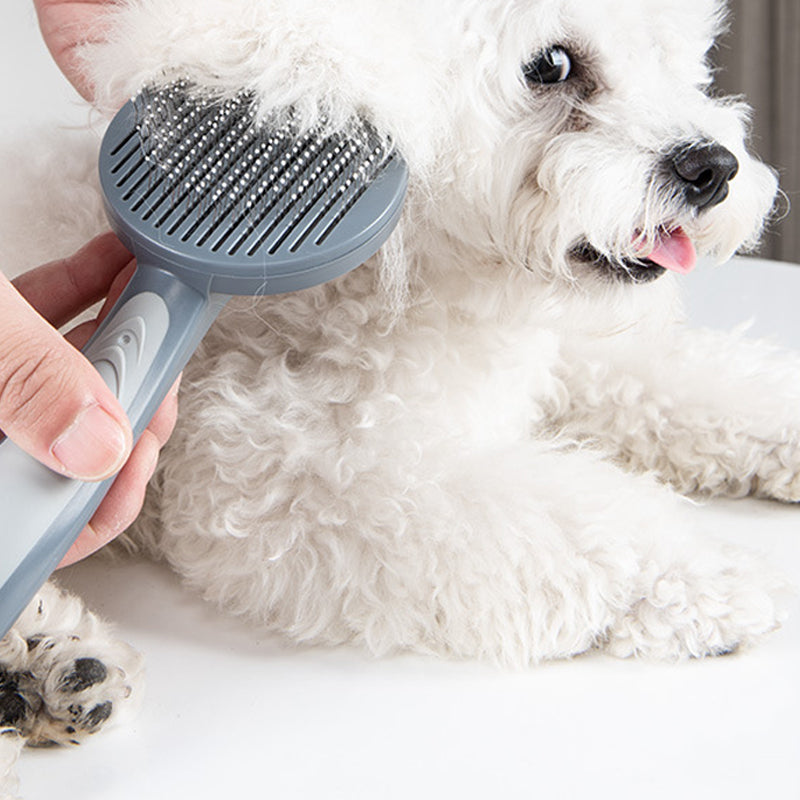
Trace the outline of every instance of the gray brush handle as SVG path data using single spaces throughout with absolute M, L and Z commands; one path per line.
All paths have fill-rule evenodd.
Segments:
M 112 310 L 83 351 L 118 398 L 128 416 L 137 440 L 229 296 L 198 291 L 164 270 L 140 264 L 136 272 Z M 65 555 L 110 488 L 113 478 L 100 482 L 84 482 L 67 478 L 46 468 L 7 439 L 0 444 L 0 512 L 3 516 L 0 551 L 0 637 L 4 636 L 30 600 Z

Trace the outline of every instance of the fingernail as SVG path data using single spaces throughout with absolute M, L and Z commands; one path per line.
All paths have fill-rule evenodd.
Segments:
M 127 438 L 121 425 L 99 405 L 95 404 L 82 410 L 73 422 L 56 440 L 51 448 L 51 452 L 69 476 L 85 480 L 99 480 L 110 476 L 120 469 L 127 456 Z

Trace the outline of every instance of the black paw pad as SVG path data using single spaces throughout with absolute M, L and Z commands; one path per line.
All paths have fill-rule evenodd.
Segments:
M 113 705 L 111 701 L 107 701 L 93 707 L 85 716 L 85 721 L 84 726 L 89 730 L 93 730 L 106 721 L 111 715 L 113 709 Z
M 114 704 L 110 701 L 106 701 L 95 706 L 87 712 L 82 705 L 76 704 L 69 706 L 68 711 L 72 722 L 83 730 L 92 733 L 111 716 Z
M 15 692 L 4 692 L 0 691 L 0 725 L 15 727 L 24 720 L 29 710 L 29 706 L 23 697 Z
M 73 671 L 63 677 L 59 685 L 60 691 L 77 693 L 91 687 L 105 680 L 107 676 L 107 670 L 104 664 L 95 658 L 83 658 L 75 660 Z
M 19 691 L 19 679 L 17 675 L 0 668 L 0 725 L 17 727 L 30 712 L 29 704 Z

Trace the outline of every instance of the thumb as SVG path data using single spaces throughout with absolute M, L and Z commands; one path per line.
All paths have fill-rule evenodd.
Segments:
M 116 473 L 126 461 L 132 447 L 132 435 L 128 421 L 116 398 L 90 363 L 76 350 L 29 305 L 4 276 L 0 273 L 0 429 L 21 448 L 47 466 L 69 476 L 86 480 L 101 480 Z

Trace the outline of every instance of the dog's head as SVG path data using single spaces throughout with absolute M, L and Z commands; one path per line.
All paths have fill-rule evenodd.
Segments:
M 619 279 L 643 283 L 668 269 L 689 269 L 696 249 L 723 257 L 757 240 L 776 191 L 774 174 L 745 149 L 747 109 L 739 102 L 713 97 L 708 52 L 724 20 L 719 0 L 455 0 L 399 0 L 123 0 L 106 23 L 112 43 L 86 46 L 87 63 L 97 78 L 101 97 L 116 103 L 143 83 L 182 75 L 222 91 L 252 88 L 266 110 L 292 105 L 309 121 L 324 115 L 336 125 L 356 113 L 367 116 L 404 153 L 412 168 L 415 220 L 491 260 L 525 268 L 549 279 Z
M 741 102 L 714 97 L 708 53 L 724 21 L 722 4 L 711 0 L 542 0 L 496 5 L 475 28 L 475 38 L 484 30 L 485 46 L 470 59 L 472 73 L 462 91 L 457 148 L 464 153 L 454 183 L 476 206 L 477 214 L 462 229 L 496 244 L 503 256 L 550 276 L 648 282 L 668 269 L 685 272 L 693 266 L 695 249 L 724 258 L 757 240 L 776 193 L 775 174 L 748 153 L 745 146 L 747 109 Z

